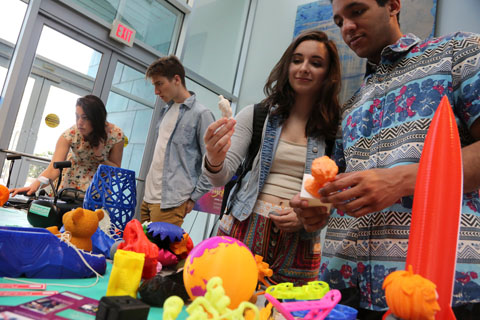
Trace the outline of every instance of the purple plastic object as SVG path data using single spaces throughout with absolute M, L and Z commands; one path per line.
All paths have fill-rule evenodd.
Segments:
M 13 277 L 43 278 L 50 279 L 83 278 L 94 277 L 95 275 L 84 263 L 75 249 L 71 246 L 61 240 L 46 229 L 38 228 L 0 227 L 0 276 Z M 93 269 L 100 274 L 105 274 L 106 268 L 106 258 L 102 255 L 94 255 L 79 249 L 80 253 Z
M 176 225 L 164 222 L 153 222 L 148 225 L 147 230 L 150 236 L 154 238 L 159 237 L 162 242 L 167 239 L 171 242 L 175 242 L 181 240 L 184 233 L 184 230 L 180 227 Z
M 298 311 L 306 310 L 310 310 L 304 319 L 315 320 L 323 320 L 331 311 L 340 300 L 341 296 L 340 291 L 336 290 L 330 290 L 321 300 L 316 300 L 293 302 L 288 302 L 282 303 L 274 297 L 267 293 L 265 295 L 266 299 L 288 320 L 293 320 L 295 319 L 291 312 Z

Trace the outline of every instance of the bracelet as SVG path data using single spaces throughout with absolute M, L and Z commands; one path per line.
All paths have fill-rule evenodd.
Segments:
M 40 182 L 40 187 L 43 187 L 44 185 L 48 185 L 50 181 L 49 178 L 48 178 L 44 176 L 40 176 L 36 179 Z
M 208 167 L 215 168 L 221 167 L 223 164 L 223 160 L 220 164 L 216 165 L 212 165 L 209 161 L 207 157 L 205 155 L 205 161 Z

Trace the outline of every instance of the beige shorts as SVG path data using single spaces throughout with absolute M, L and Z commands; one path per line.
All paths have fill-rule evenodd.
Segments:
M 183 223 L 183 220 L 186 214 L 185 212 L 186 206 L 187 201 L 175 208 L 163 209 L 160 208 L 160 204 L 151 204 L 143 201 L 141 205 L 141 222 L 149 221 L 154 222 L 165 222 L 173 224 L 181 227 Z

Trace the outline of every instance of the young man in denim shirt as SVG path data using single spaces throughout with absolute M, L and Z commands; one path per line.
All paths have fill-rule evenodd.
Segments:
M 154 154 L 149 171 L 146 178 L 144 198 L 141 207 L 141 221 L 166 222 L 181 226 L 184 218 L 193 208 L 196 201 L 212 187 L 201 173 L 202 158 L 205 152 L 203 137 L 205 130 L 214 120 L 213 113 L 197 101 L 195 93 L 187 91 L 185 83 L 185 70 L 176 56 L 167 56 L 153 62 L 146 71 L 146 77 L 150 79 L 155 88 L 155 92 L 166 104 L 161 111 L 160 119 L 157 125 L 157 136 Z

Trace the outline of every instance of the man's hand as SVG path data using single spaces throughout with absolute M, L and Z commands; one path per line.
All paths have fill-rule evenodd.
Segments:
M 362 171 L 339 174 L 334 181 L 326 184 L 320 191 L 323 202 L 332 203 L 334 207 L 353 217 L 358 217 L 387 208 L 397 202 L 402 196 L 413 195 L 418 164 L 405 165 L 384 169 L 374 169 Z
M 185 211 L 185 215 L 191 212 L 195 204 L 195 202 L 193 200 L 189 199 L 186 202 Z
M 307 232 L 313 232 L 321 229 L 325 227 L 328 221 L 330 214 L 326 207 L 308 207 L 308 201 L 300 199 L 300 194 L 296 194 L 290 201 L 289 204 L 294 210 L 298 218 Z
M 296 214 L 292 208 L 288 208 L 282 210 L 272 211 L 269 215 L 269 217 L 280 230 L 287 232 L 294 232 L 300 230 L 303 226 Z

